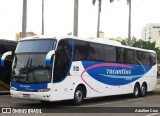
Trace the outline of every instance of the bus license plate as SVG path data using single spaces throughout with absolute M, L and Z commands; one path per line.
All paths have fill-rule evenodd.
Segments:
M 30 98 L 30 94 L 23 94 L 23 98 Z

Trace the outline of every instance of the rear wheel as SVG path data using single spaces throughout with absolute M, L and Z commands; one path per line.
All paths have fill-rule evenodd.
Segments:
M 134 98 L 138 97 L 140 93 L 140 88 L 138 84 L 135 84 L 132 95 Z
M 80 86 L 76 88 L 74 95 L 73 103 L 76 105 L 79 105 L 83 102 L 85 93 L 82 87 Z
M 144 83 L 143 83 L 140 90 L 140 96 L 142 97 L 146 96 L 147 92 L 147 85 Z

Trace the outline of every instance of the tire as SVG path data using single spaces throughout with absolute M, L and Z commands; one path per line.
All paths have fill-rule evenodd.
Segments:
M 80 86 L 78 86 L 75 91 L 74 95 L 73 104 L 75 105 L 79 105 L 83 103 L 84 99 L 85 92 L 84 91 L 82 87 Z
M 140 92 L 140 88 L 138 84 L 135 84 L 132 95 L 132 97 L 137 98 L 139 96 Z
M 144 83 L 143 83 L 140 90 L 140 96 L 142 97 L 146 96 L 147 92 L 147 85 Z

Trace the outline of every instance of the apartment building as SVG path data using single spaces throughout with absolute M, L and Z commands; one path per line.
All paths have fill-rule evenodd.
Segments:
M 145 41 L 152 41 L 150 42 L 156 41 L 157 44 L 155 45 L 158 47 L 160 47 L 159 41 L 160 39 L 160 24 L 156 23 L 150 23 L 145 25 L 147 26 L 142 28 L 141 39 Z

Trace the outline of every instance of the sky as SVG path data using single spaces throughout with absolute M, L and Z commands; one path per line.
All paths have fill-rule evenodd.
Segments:
M 70 32 L 73 32 L 73 20 L 74 0 L 44 0 L 44 31 L 45 35 L 66 35 Z M 126 0 L 116 0 L 112 3 L 109 3 L 109 0 L 102 0 L 102 10 L 101 15 L 100 30 L 104 32 L 105 37 L 118 37 L 127 38 L 128 34 L 128 10 L 129 8 L 127 4 Z M 15 40 L 15 34 L 21 32 L 22 28 L 22 5 L 23 0 L 0 0 L 0 39 L 4 39 Z M 132 20 L 131 35 L 139 39 L 141 38 L 142 27 L 145 27 L 147 23 L 160 23 L 160 0 L 132 0 Z M 79 29 L 78 35 L 81 37 L 96 37 L 97 24 L 98 8 L 98 3 L 97 1 L 94 7 L 92 4 L 92 0 L 79 0 L 79 24 L 78 31 Z M 37 34 L 37 35 L 41 35 L 41 18 L 42 0 L 28 0 L 27 15 L 27 32 L 33 32 Z

